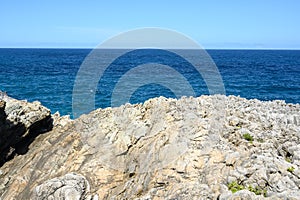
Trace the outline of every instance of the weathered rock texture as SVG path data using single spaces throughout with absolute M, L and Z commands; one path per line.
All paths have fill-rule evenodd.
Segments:
M 30 146 L 28 153 L 16 157 L 2 166 L 0 173 L 0 199 L 127 199 L 265 199 L 299 199 L 300 195 L 300 105 L 287 104 L 282 101 L 264 102 L 231 96 L 202 96 L 198 98 L 183 98 L 179 100 L 160 98 L 150 99 L 143 104 L 131 105 L 126 105 L 116 108 L 98 109 L 73 121 L 57 117 L 53 130 L 45 134 L 39 135 Z
M 39 102 L 27 103 L 29 102 L 16 100 L 7 96 L 3 96 L 0 101 L 0 166 L 6 161 L 13 157 L 16 154 L 23 154 L 27 152 L 28 146 L 38 134 L 45 132 L 50 130 L 52 126 L 50 110 L 41 105 Z
M 65 199 L 80 200 L 82 196 L 84 196 L 88 194 L 89 190 L 89 184 L 87 180 L 83 176 L 72 173 L 70 173 L 62 177 L 56 178 L 49 180 L 42 184 L 36 187 L 35 189 L 33 198 L 36 199 L 54 199 L 52 200 L 61 199 Z

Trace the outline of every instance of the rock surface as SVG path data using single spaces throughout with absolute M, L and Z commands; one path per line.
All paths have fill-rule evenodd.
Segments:
M 25 101 L 21 101 L 11 98 L 7 96 L 2 96 L 0 102 L 0 167 L 6 161 L 12 158 L 16 154 L 25 154 L 28 150 L 28 146 L 37 135 L 50 130 L 52 126 L 50 110 L 43 106 L 38 102 L 29 103 Z
M 127 104 L 117 108 L 98 109 L 75 120 L 71 120 L 57 116 L 52 131 L 40 135 L 33 141 L 25 155 L 18 155 L 12 160 L 5 163 L 0 169 L 0 199 L 141 199 L 285 199 L 299 199 L 300 195 L 300 104 L 287 104 L 282 101 L 263 102 L 256 100 L 249 100 L 232 96 L 217 96 L 202 96 L 197 98 L 167 99 L 162 97 L 148 100 L 143 104 L 131 105 Z
M 51 199 L 56 200 L 60 199 L 79 200 L 82 198 L 80 197 L 87 195 L 89 191 L 89 184 L 87 180 L 81 175 L 80 175 L 73 173 L 69 173 L 71 174 L 67 174 L 62 177 L 56 178 L 49 180 L 42 184 L 36 187 L 33 195 L 33 199 Z

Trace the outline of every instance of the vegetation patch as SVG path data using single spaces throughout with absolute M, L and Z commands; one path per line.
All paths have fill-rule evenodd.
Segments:
M 295 169 L 293 166 L 290 167 L 286 170 L 291 173 L 293 173 Z
M 256 140 L 260 143 L 263 143 L 265 141 L 261 138 L 260 138 Z
M 291 163 L 291 159 L 288 157 L 284 160 L 287 160 L 285 161 Z
M 228 184 L 228 188 L 232 193 L 236 193 L 238 191 L 246 189 L 250 191 L 251 192 L 255 193 L 257 195 L 263 195 L 265 198 L 267 195 L 267 190 L 263 188 L 258 187 L 258 186 L 254 188 L 252 185 L 251 187 L 251 185 L 246 188 L 246 187 L 238 183 L 236 182 L 238 181 L 234 181 Z
M 248 188 L 248 190 L 256 194 L 257 195 L 263 195 L 265 198 L 267 195 L 267 191 L 268 190 L 257 187 L 254 188 L 250 185 Z
M 252 137 L 249 133 L 245 133 L 244 135 L 243 133 L 243 138 L 248 141 L 251 142 L 255 141 L 254 140 L 253 135 Z
M 235 181 L 234 181 L 228 184 L 228 186 L 229 190 L 233 193 L 234 193 L 241 190 L 245 189 L 245 187 L 244 186 L 239 184 Z

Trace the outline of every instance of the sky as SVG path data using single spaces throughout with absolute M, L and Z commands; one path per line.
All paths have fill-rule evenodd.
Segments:
M 95 0 L 28 0 L 24 1 L 18 0 L 0 0 L 0 48 L 93 48 L 109 38 L 122 32 L 143 27 L 154 27 L 171 29 L 179 32 L 193 39 L 206 49 L 300 49 L 300 0 L 188 0 L 184 1 L 174 0 L 111 0 L 107 1 Z

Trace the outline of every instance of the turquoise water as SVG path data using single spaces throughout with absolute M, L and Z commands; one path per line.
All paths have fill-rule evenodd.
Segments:
M 18 99 L 26 99 L 30 101 L 38 100 L 53 112 L 58 111 L 62 114 L 68 114 L 72 115 L 72 95 L 73 87 L 76 76 L 81 64 L 85 58 L 91 51 L 90 49 L 0 49 L 0 90 L 5 91 L 11 96 Z M 300 51 L 294 50 L 208 50 L 208 52 L 216 64 L 222 76 L 227 95 L 239 95 L 246 98 L 256 98 L 262 100 L 272 100 L 279 99 L 284 100 L 289 103 L 300 103 Z M 135 59 L 130 59 L 117 63 L 117 67 L 111 70 L 112 78 L 108 77 L 103 81 L 99 83 L 95 99 L 96 107 L 105 107 L 110 106 L 110 92 L 113 88 L 116 80 L 113 77 L 129 65 L 133 66 L 142 59 L 147 58 L 147 55 L 138 55 Z M 172 91 L 157 84 L 151 84 L 138 88 L 130 98 L 130 103 L 135 103 L 142 102 L 152 97 L 158 96 L 175 97 Z M 192 84 L 197 88 L 196 95 L 209 94 L 205 82 L 195 78 L 195 73 L 178 60 L 171 57 L 160 57 L 158 54 L 157 59 L 171 59 L 167 62 L 182 65 L 180 73 L 187 77 Z M 109 56 L 112 50 L 107 50 L 107 56 Z M 153 54 L 158 53 L 152 51 Z

